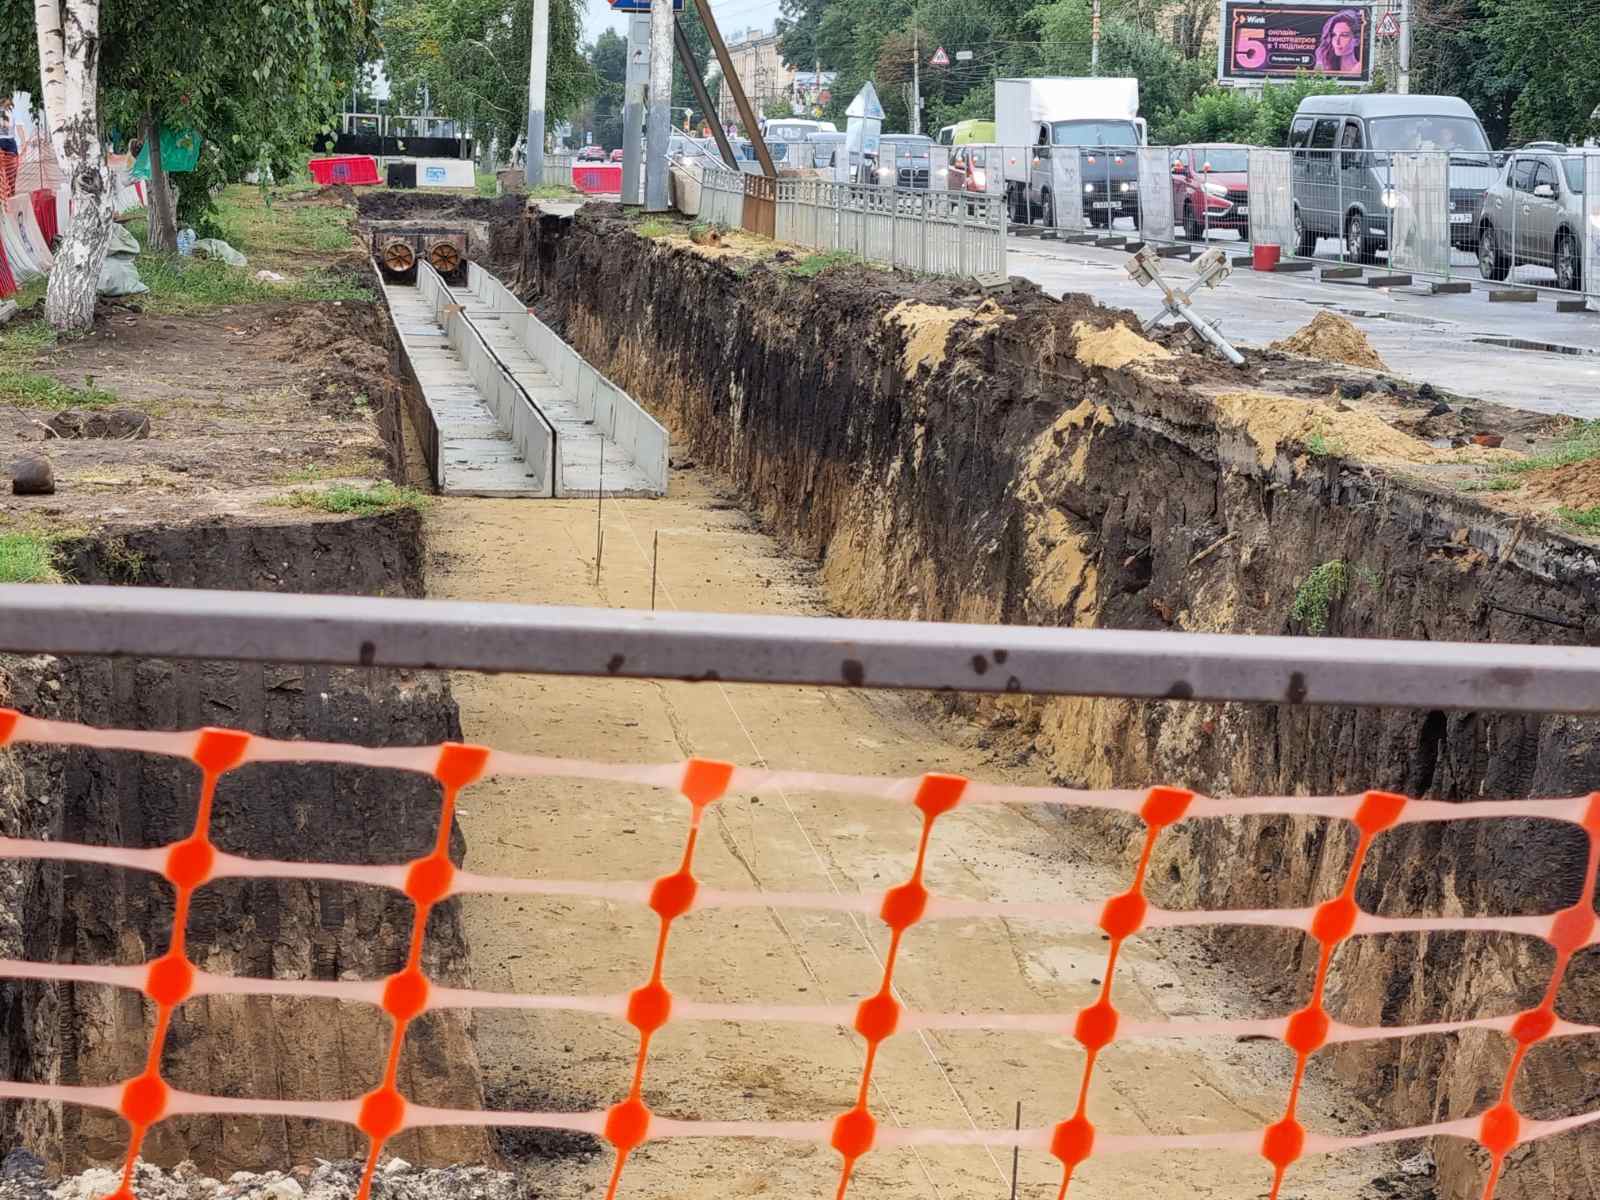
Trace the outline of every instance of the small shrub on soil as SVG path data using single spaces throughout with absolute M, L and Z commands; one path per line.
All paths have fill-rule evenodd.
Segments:
M 54 563 L 54 547 L 51 539 L 42 535 L 26 533 L 0 533 L 0 583 L 61 583 L 64 578 Z
M 851 265 L 864 265 L 864 260 L 846 251 L 836 250 L 811 255 L 783 268 L 788 275 L 801 278 L 814 278 L 830 270 Z
M 1584 509 L 1577 509 L 1562 507 L 1557 510 L 1557 517 L 1568 525 L 1582 532 L 1593 534 L 1600 534 L 1600 504 Z
M 347 485 L 337 485 L 323 491 L 296 490 L 274 502 L 283 506 L 313 509 L 334 514 L 367 513 L 402 508 L 421 509 L 431 502 L 431 497 L 414 489 L 398 487 L 386 481 L 364 488 Z
M 1509 492 L 1521 489 L 1523 485 L 1522 480 L 1506 476 L 1473 481 L 1461 485 L 1459 490 L 1467 492 Z
M 1352 576 L 1364 583 L 1368 588 L 1376 590 L 1379 584 L 1377 574 L 1367 567 L 1351 567 L 1342 560 L 1332 560 L 1321 564 L 1311 571 L 1298 587 L 1290 616 L 1313 636 L 1325 633 L 1332 604 L 1344 597 L 1348 590 Z
M 96 386 L 88 376 L 83 387 L 75 387 L 50 376 L 36 372 L 0 366 L 0 402 L 21 407 L 54 409 L 107 407 L 117 403 L 118 397 L 112 392 Z
M 645 220 L 638 225 L 637 230 L 640 236 L 653 239 L 669 235 L 674 232 L 674 227 L 664 221 L 654 220 Z

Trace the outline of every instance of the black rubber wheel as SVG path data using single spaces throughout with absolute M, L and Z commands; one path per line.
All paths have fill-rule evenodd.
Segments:
M 1205 231 L 1194 215 L 1192 202 L 1186 201 L 1184 206 L 1183 217 L 1183 224 L 1186 238 L 1191 241 L 1204 241 Z
M 1293 214 L 1293 224 L 1295 248 L 1295 254 L 1300 257 L 1309 257 L 1313 255 L 1316 247 L 1317 237 L 1315 233 L 1305 227 L 1301 211 L 1297 206 Z
M 1484 278 L 1493 281 L 1503 281 L 1509 273 L 1509 261 L 1500 251 L 1498 235 L 1491 223 L 1485 222 L 1481 229 L 1478 242 L 1477 254 L 1480 273 Z
M 1364 234 L 1365 222 L 1364 215 L 1359 212 L 1352 212 L 1347 218 L 1345 230 L 1345 251 L 1346 257 L 1358 263 L 1369 264 L 1375 261 L 1376 255 L 1375 243 Z
M 1576 240 L 1568 230 L 1562 230 L 1557 233 L 1553 255 L 1557 286 L 1565 290 L 1577 291 L 1582 289 L 1582 264 L 1579 249 Z
M 1054 228 L 1056 224 L 1053 196 L 1049 191 L 1044 191 L 1042 195 L 1041 215 L 1043 225 L 1048 228 Z

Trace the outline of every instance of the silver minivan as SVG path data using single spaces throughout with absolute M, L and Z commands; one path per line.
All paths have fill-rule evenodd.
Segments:
M 1389 230 L 1390 153 L 1410 151 L 1449 151 L 1448 203 L 1452 245 L 1467 250 L 1476 249 L 1478 213 L 1483 194 L 1497 173 L 1487 137 L 1471 106 L 1457 97 L 1418 95 L 1344 94 L 1305 98 L 1298 106 L 1290 131 L 1295 251 L 1301 255 L 1313 254 L 1318 238 L 1342 238 L 1345 256 L 1359 262 L 1372 262 L 1380 250 L 1386 250 Z

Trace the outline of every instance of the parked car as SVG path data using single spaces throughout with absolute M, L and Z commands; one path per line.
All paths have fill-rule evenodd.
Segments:
M 809 164 L 804 164 L 802 152 L 802 165 L 809 165 L 814 169 L 825 170 L 834 166 L 836 154 L 843 151 L 847 141 L 847 134 L 823 131 L 808 134 L 805 141 L 812 151 L 812 158 Z
M 1448 150 L 1447 199 L 1452 245 L 1469 250 L 1476 248 L 1478 215 L 1484 191 L 1495 176 L 1494 157 L 1480 121 L 1466 101 L 1444 95 L 1345 94 L 1305 98 L 1299 106 L 1290 128 L 1294 238 L 1298 255 L 1312 254 L 1318 237 L 1343 237 L 1348 258 L 1370 263 L 1388 244 L 1389 206 L 1395 202 L 1391 156 L 1392 152 Z
M 1585 164 L 1582 154 L 1569 154 L 1563 145 L 1560 153 L 1544 149 L 1517 152 L 1510 156 L 1501 175 L 1484 194 L 1477 229 L 1477 250 L 1481 274 L 1489 280 L 1504 280 L 1514 265 L 1528 263 L 1551 267 L 1555 271 L 1558 288 L 1582 290 Z
M 926 136 L 905 134 L 891 134 L 881 136 L 875 167 L 869 166 L 868 177 L 857 181 L 910 189 L 926 189 L 930 188 L 932 139 Z M 859 178 L 863 173 L 859 166 L 855 170 Z
M 1248 146 L 1232 143 L 1215 143 L 1182 147 L 1173 152 L 1173 215 L 1182 223 L 1186 238 L 1203 241 L 1209 229 L 1231 229 L 1237 231 L 1243 240 L 1249 241 Z
M 606 154 L 602 147 L 595 145 L 590 145 L 580 149 L 577 154 L 577 162 L 606 162 Z
M 991 173 L 997 174 L 1001 171 L 1000 148 L 993 146 L 968 144 L 954 148 L 951 152 L 948 179 L 948 190 L 978 193 L 988 193 Z
M 611 152 L 610 158 L 610 162 L 615 163 L 621 163 L 624 161 L 625 153 L 623 148 L 617 148 Z

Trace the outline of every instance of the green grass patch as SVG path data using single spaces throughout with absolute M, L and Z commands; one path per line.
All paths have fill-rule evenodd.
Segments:
M 276 301 L 371 300 L 373 295 L 358 276 L 335 274 L 318 269 L 279 285 L 255 279 L 251 268 L 235 268 L 217 260 L 188 259 L 178 255 L 144 253 L 137 258 L 138 274 L 150 290 L 144 300 L 152 311 L 184 314 L 222 306 Z
M 0 403 L 22 407 L 55 409 L 108 407 L 117 403 L 118 395 L 94 384 L 92 378 L 87 378 L 82 388 L 66 384 L 51 376 L 29 370 L 0 366 Z
M 1542 470 L 1583 462 L 1600 457 L 1600 419 L 1576 423 L 1566 431 L 1553 447 L 1519 461 L 1506 463 L 1498 469 L 1497 474 L 1511 474 Z
M 1523 485 L 1523 481 L 1511 476 L 1502 476 L 1481 480 L 1471 481 L 1460 485 L 1459 490 L 1466 492 L 1508 492 L 1520 490 Z
M 0 583 L 61 583 L 65 578 L 54 564 L 54 540 L 47 536 L 33 533 L 0 533 Z
M 849 266 L 865 266 L 865 261 L 853 254 L 842 250 L 835 250 L 810 255 L 783 268 L 787 274 L 800 278 L 815 278 L 831 270 Z
M 493 173 L 481 171 L 475 171 L 475 180 L 477 193 L 480 197 L 493 198 L 499 194 L 499 184 L 497 176 Z
M 667 236 L 677 231 L 673 225 L 661 220 L 648 219 L 639 223 L 637 231 L 640 236 L 653 239 Z
M 1564 524 L 1583 532 L 1593 534 L 1600 534 L 1600 504 L 1583 509 L 1577 509 L 1562 507 L 1557 510 L 1557 516 Z
M 273 502 L 281 506 L 311 509 L 334 514 L 363 514 L 402 508 L 421 509 L 431 502 L 431 497 L 414 489 L 398 487 L 387 481 L 364 488 L 347 485 L 337 485 L 322 491 L 296 490 Z
M 349 227 L 354 213 L 346 206 L 323 203 L 291 202 L 275 198 L 253 185 L 232 185 L 218 197 L 218 222 L 224 232 L 224 239 L 252 260 L 261 258 L 266 266 L 293 260 L 309 251 L 328 253 L 356 247 Z
M 539 186 L 528 190 L 526 194 L 533 199 L 565 200 L 580 199 L 583 194 L 568 186 L 556 184 Z

